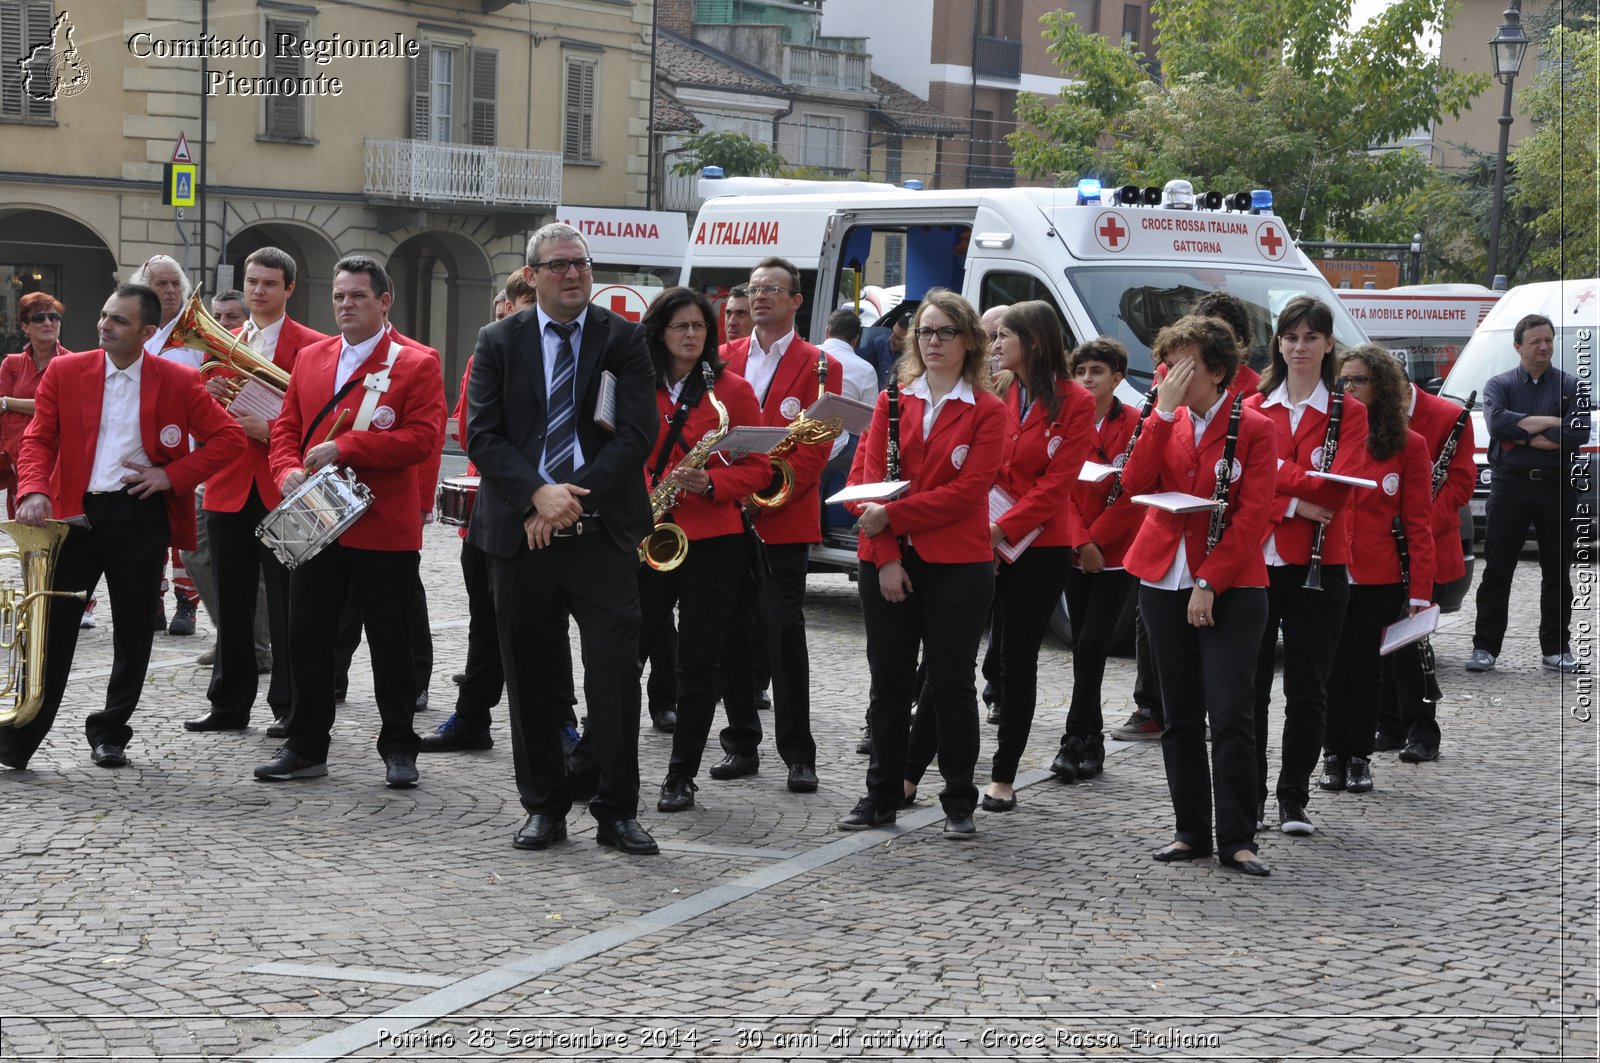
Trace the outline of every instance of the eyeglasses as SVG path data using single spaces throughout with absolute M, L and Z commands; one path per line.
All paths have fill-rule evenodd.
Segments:
M 553 274 L 564 275 L 575 269 L 578 273 L 588 273 L 592 267 L 592 258 L 578 258 L 576 259 L 557 259 L 532 263 L 533 269 L 544 268 Z
M 1347 389 L 1354 388 L 1365 387 L 1370 383 L 1372 378 L 1367 375 L 1348 375 L 1340 378 Z
M 704 332 L 708 330 L 706 323 L 702 321 L 672 323 L 666 326 L 667 330 L 680 334 L 687 334 Z
M 921 327 L 914 330 L 914 334 L 919 340 L 926 341 L 936 336 L 940 339 L 947 342 L 952 341 L 962 334 L 959 328 L 947 326 L 937 329 Z
M 782 294 L 795 294 L 792 289 L 782 287 L 774 285 L 767 285 L 763 286 L 751 286 L 746 289 L 750 296 L 766 296 L 770 297 Z
M 60 322 L 62 319 L 62 314 L 55 312 L 43 312 L 32 314 L 28 316 L 27 321 L 34 324 L 41 324 L 47 322 Z

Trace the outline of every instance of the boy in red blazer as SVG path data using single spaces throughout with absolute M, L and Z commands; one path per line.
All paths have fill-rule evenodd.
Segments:
M 289 496 L 312 473 L 333 463 L 348 466 L 373 494 L 370 509 L 334 543 L 292 571 L 290 583 L 292 709 L 285 743 L 274 759 L 254 770 L 258 780 L 279 781 L 325 775 L 329 736 L 334 718 L 335 637 L 343 604 L 350 593 L 358 595 L 370 638 L 377 700 L 382 722 L 376 748 L 386 764 L 385 784 L 397 789 L 416 785 L 418 741 L 410 722 L 417 696 L 406 610 L 420 561 L 422 521 L 417 502 L 417 465 L 433 461 L 445 420 L 444 392 L 436 361 L 423 352 L 397 342 L 386 322 L 393 295 L 388 275 L 374 259 L 354 254 L 337 263 L 333 290 L 334 312 L 342 334 L 300 351 L 282 413 L 273 426 L 269 460 L 280 491 Z M 336 434 L 342 412 L 354 416 L 351 429 Z
M 132 734 L 128 722 L 139 703 L 157 618 L 147 604 L 158 595 L 169 547 L 193 549 L 195 541 L 194 487 L 244 451 L 245 434 L 206 392 L 193 368 L 144 354 L 144 343 L 155 334 L 160 318 L 160 298 L 148 287 L 124 284 L 107 300 L 98 321 L 102 349 L 53 358 L 39 384 L 34 417 L 25 433 L 19 461 L 18 522 L 35 527 L 53 519 L 83 518 L 87 526 L 73 526 L 57 559 L 51 589 L 69 594 L 90 591 L 104 573 L 112 599 L 114 660 L 104 709 L 87 717 L 86 731 L 95 764 L 110 768 L 126 765 L 125 747 Z M 28 725 L 0 731 L 0 763 L 22 769 L 49 731 L 59 707 L 71 669 L 82 610 L 81 597 L 52 600 L 46 638 L 44 702 L 37 716 Z M 190 435 L 208 444 L 191 452 Z

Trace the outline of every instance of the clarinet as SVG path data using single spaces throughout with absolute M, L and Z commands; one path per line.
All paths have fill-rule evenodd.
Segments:
M 886 387 L 888 422 L 887 439 L 885 463 L 886 479 L 890 481 L 897 481 L 901 478 L 899 436 L 899 403 L 897 382 L 892 375 Z
M 1131 437 L 1121 456 L 1123 466 L 1131 455 L 1142 431 L 1145 420 L 1153 410 L 1157 395 L 1157 388 L 1153 387 L 1146 396 L 1141 408 Z M 1108 508 L 1120 498 L 1124 491 L 1122 480 L 1121 466 L 1116 466 L 1112 485 L 1107 494 L 1105 504 Z
M 1475 389 L 1469 394 L 1462 411 L 1440 450 L 1432 468 L 1431 491 L 1433 497 L 1437 498 L 1448 477 L 1449 468 L 1457 451 L 1459 442 L 1470 420 L 1470 413 L 1475 403 L 1477 393 Z
M 1434 655 L 1429 638 L 1425 637 L 1418 644 L 1421 671 L 1424 685 L 1423 699 L 1426 703 L 1435 704 L 1442 700 L 1442 691 L 1437 680 Z M 1391 532 L 1396 541 L 1401 573 L 1401 581 L 1407 604 L 1410 600 L 1410 560 L 1407 540 L 1400 516 L 1395 516 L 1392 521 Z M 1402 611 L 1402 619 L 1409 614 L 1408 604 Z
M 1322 458 L 1317 471 L 1325 473 L 1330 471 L 1338 446 L 1342 414 L 1343 392 L 1342 385 L 1336 381 L 1331 393 L 1329 418 L 1322 449 Z M 1322 591 L 1321 577 L 1322 556 L 1326 534 L 1327 524 L 1319 524 L 1315 532 L 1308 571 L 1303 589 Z
M 1207 541 L 1208 553 L 1215 549 L 1222 538 L 1228 523 L 1226 513 L 1229 503 L 1232 479 L 1232 469 L 1241 422 L 1244 394 L 1242 389 L 1236 396 L 1231 408 L 1222 460 L 1216 468 L 1216 484 L 1212 498 L 1214 506 L 1208 530 Z

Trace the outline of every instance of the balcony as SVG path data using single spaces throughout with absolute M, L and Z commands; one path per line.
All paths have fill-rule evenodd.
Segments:
M 784 84 L 841 91 L 870 92 L 871 56 L 863 52 L 815 48 L 788 44 L 783 50 L 783 66 L 781 77 Z
M 1015 185 L 1016 173 L 1014 168 L 1009 166 L 969 165 L 966 169 L 967 188 L 1009 188 Z
M 394 138 L 366 138 L 364 194 L 374 199 L 425 204 L 475 204 L 511 207 L 554 206 L 561 201 L 563 156 L 558 152 L 532 151 Z
M 973 61 L 974 73 L 979 76 L 1020 82 L 1022 49 L 1022 41 L 1013 39 L 987 36 L 978 36 L 975 42 Z

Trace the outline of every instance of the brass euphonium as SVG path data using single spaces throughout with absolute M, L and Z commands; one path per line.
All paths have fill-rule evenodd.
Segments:
M 703 436 L 678 464 L 652 490 L 649 497 L 655 526 L 638 547 L 640 562 L 657 571 L 671 571 L 681 565 L 687 555 L 690 541 L 681 526 L 666 519 L 681 497 L 683 489 L 674 477 L 681 470 L 702 468 L 708 461 L 712 449 L 729 431 L 729 417 L 725 406 L 717 399 L 714 389 L 714 372 L 708 362 L 701 361 L 706 397 L 718 414 L 719 422 L 715 430 Z
M 52 521 L 37 527 L 6 520 L 0 523 L 0 531 L 16 542 L 16 550 L 0 551 L 0 559 L 17 559 L 21 569 L 21 588 L 0 585 L 0 649 L 9 655 L 4 683 L 0 688 L 0 700 L 10 699 L 10 707 L 0 709 L 0 726 L 22 726 L 33 720 L 40 710 L 44 700 L 45 670 L 44 666 L 50 599 L 56 597 L 86 598 L 86 592 L 61 592 L 49 590 L 59 550 L 70 530 L 64 522 Z
M 777 509 L 788 503 L 793 493 L 795 477 L 792 465 L 784 458 L 798 446 L 831 443 L 843 432 L 843 419 L 839 417 L 813 420 L 802 410 L 788 426 L 789 434 L 772 449 L 770 455 L 774 478 L 767 488 L 750 496 L 751 503 L 759 509 Z M 826 394 L 827 354 L 819 351 L 816 371 L 818 380 L 818 401 Z
M 251 379 L 268 388 L 279 398 L 287 392 L 290 375 L 269 360 L 263 358 L 241 338 L 233 335 L 205 309 L 197 290 L 176 320 L 163 349 L 186 348 L 201 351 L 206 357 L 199 371 L 203 380 L 221 374 L 229 394 L 221 404 L 228 408 Z

